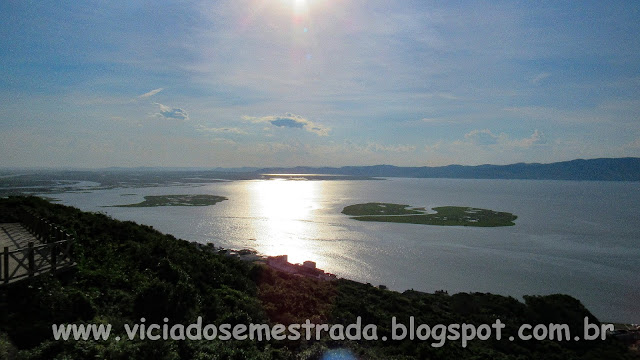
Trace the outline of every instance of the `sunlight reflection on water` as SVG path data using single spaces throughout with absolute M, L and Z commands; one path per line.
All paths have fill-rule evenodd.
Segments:
M 290 262 L 299 263 L 313 259 L 318 262 L 319 254 L 311 247 L 309 242 L 304 240 L 317 234 L 317 224 L 314 220 L 314 211 L 321 208 L 319 200 L 322 195 L 322 183 L 314 181 L 290 181 L 279 179 L 252 182 L 248 188 L 251 204 L 251 216 L 257 220 L 253 222 L 255 232 L 260 238 L 256 250 L 267 255 L 273 255 L 288 254 Z

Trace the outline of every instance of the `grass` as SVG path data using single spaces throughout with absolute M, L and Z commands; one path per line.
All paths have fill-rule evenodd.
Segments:
M 424 208 L 417 208 L 406 205 L 386 203 L 366 203 L 364 204 L 357 204 L 348 206 L 343 209 L 342 213 L 360 221 L 370 221 L 404 223 L 446 226 L 463 226 L 486 227 L 513 226 L 517 216 L 507 212 L 499 212 L 491 210 L 468 207 L 450 206 L 437 207 L 433 208 L 436 214 L 429 214 L 425 212 Z
M 139 203 L 134 204 L 116 205 L 112 207 L 149 207 L 172 206 L 205 206 L 214 205 L 217 203 L 228 199 L 222 196 L 208 195 L 160 195 L 158 196 L 144 196 L 145 200 Z
M 12 359 L 16 358 L 17 349 L 15 347 L 11 342 L 6 333 L 0 332 L 0 359 Z

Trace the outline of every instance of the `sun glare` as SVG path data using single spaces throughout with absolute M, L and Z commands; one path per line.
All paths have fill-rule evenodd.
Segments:
M 276 179 L 278 180 L 269 180 L 257 181 L 252 184 L 251 190 L 255 214 L 260 220 L 257 235 L 266 238 L 267 247 L 257 250 L 267 255 L 278 255 L 285 254 L 289 256 L 289 261 L 300 263 L 306 260 L 316 260 L 317 257 L 314 250 L 308 246 L 307 238 L 315 235 L 315 225 L 313 221 L 313 211 L 320 208 L 317 201 L 319 184 L 314 181 L 299 181 Z
M 286 5 L 287 6 L 291 6 L 293 10 L 294 14 L 299 15 L 308 11 L 309 4 L 309 0 L 282 0 Z

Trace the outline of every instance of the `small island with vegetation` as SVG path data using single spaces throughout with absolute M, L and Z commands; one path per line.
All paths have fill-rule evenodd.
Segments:
M 228 199 L 222 196 L 208 195 L 159 195 L 155 196 L 144 196 L 145 200 L 139 203 L 132 204 L 118 205 L 110 206 L 113 207 L 149 207 L 172 206 L 205 206 L 214 205 L 217 203 Z
M 491 210 L 469 207 L 449 206 L 436 207 L 432 209 L 437 213 L 427 213 L 425 208 L 410 207 L 410 205 L 406 205 L 387 203 L 365 203 L 347 206 L 343 209 L 342 213 L 360 221 L 371 221 L 405 223 L 447 226 L 464 226 L 487 227 L 513 226 L 517 216 L 507 212 L 499 212 Z

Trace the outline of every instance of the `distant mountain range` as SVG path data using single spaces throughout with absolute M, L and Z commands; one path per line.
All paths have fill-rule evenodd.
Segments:
M 472 166 L 452 165 L 436 167 L 400 167 L 389 165 L 330 167 L 266 168 L 256 171 L 262 173 L 317 174 L 326 174 L 352 176 L 381 177 L 441 178 L 484 179 L 521 179 L 554 180 L 627 181 L 640 181 L 640 158 L 600 158 L 586 160 L 580 159 L 546 164 L 536 163 L 520 163 L 508 165 L 486 165 Z
M 58 186 L 61 180 L 80 181 L 91 181 L 99 183 L 103 186 L 119 186 L 123 184 L 140 186 L 144 184 L 167 184 L 173 182 L 205 182 L 222 179 L 231 180 L 238 180 L 270 178 L 266 175 L 287 174 L 287 177 L 297 177 L 289 174 L 316 175 L 313 179 L 338 179 L 344 176 L 351 180 L 390 177 L 427 178 L 492 179 L 576 180 L 605 181 L 640 181 L 640 158 L 601 158 L 584 160 L 582 159 L 545 164 L 537 163 L 521 163 L 506 165 L 481 165 L 475 166 L 453 165 L 434 167 L 401 167 L 388 165 L 331 167 L 314 167 L 304 166 L 284 168 L 257 168 L 253 167 L 235 168 L 165 167 L 142 167 L 130 168 L 116 167 L 96 169 L 0 169 L 0 188 L 25 187 L 48 187 L 54 185 Z

